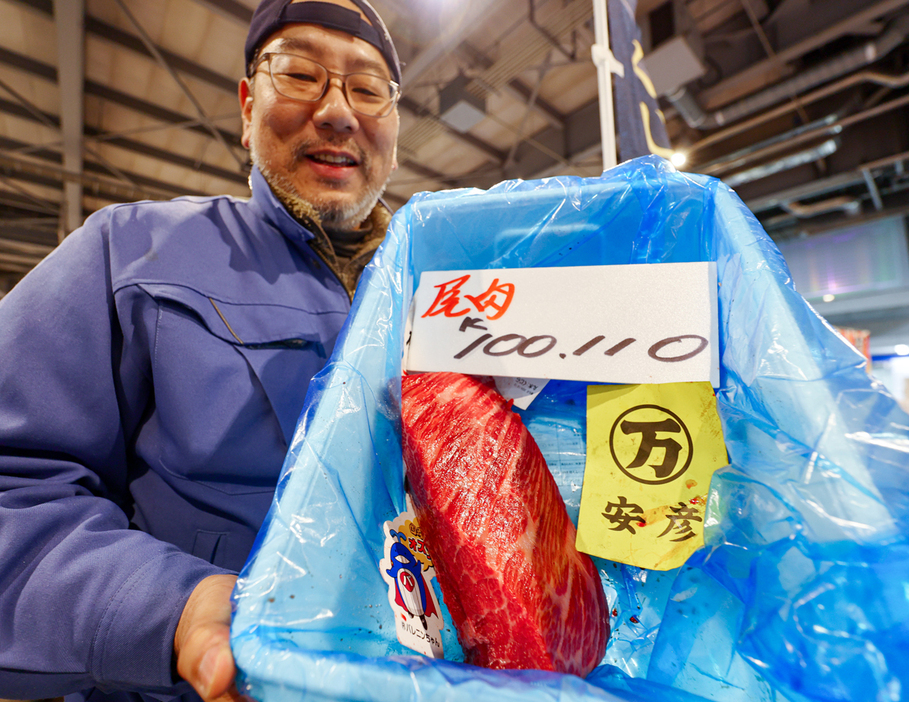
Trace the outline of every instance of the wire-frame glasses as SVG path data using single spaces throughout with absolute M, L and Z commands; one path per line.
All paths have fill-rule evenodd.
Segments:
M 365 116 L 381 118 L 391 113 L 400 95 L 399 85 L 392 81 L 367 73 L 338 74 L 327 70 L 324 66 L 308 58 L 288 53 L 265 53 L 260 57 L 259 64 L 266 62 L 274 89 L 285 97 L 302 102 L 316 102 L 322 99 L 327 92 L 330 75 L 341 79 L 345 97 L 352 110 Z

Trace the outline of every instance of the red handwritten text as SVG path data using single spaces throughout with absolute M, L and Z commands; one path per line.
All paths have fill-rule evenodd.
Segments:
M 494 279 L 487 290 L 477 295 L 470 295 L 462 292 L 462 288 L 470 278 L 470 273 L 434 287 L 438 289 L 436 298 L 422 317 L 429 317 L 441 314 L 447 317 L 456 317 L 465 315 L 471 311 L 469 307 L 455 309 L 462 304 L 462 298 L 469 301 L 478 312 L 485 313 L 488 320 L 495 320 L 504 315 L 511 303 L 515 292 L 515 286 L 511 283 L 500 283 L 499 278 Z

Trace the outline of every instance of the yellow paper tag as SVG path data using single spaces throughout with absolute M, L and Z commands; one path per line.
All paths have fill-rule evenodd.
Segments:
M 707 494 L 712 473 L 728 461 L 714 393 L 709 382 L 587 387 L 587 457 L 577 532 L 577 550 L 634 566 L 657 570 L 670 570 L 683 564 L 692 553 L 703 545 L 703 526 Z

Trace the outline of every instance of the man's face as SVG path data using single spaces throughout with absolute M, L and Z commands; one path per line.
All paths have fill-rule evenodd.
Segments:
M 338 79 L 333 76 L 325 97 L 314 103 L 298 102 L 282 96 L 276 92 L 269 77 L 267 64 L 262 63 L 251 81 L 243 79 L 239 89 L 243 123 L 243 144 L 251 150 L 252 159 L 270 182 L 304 200 L 315 208 L 327 228 L 352 229 L 361 223 L 373 208 L 391 173 L 396 167 L 396 143 L 399 125 L 397 109 L 382 119 L 354 113 L 347 102 Z M 293 53 L 312 59 L 336 74 L 369 73 L 391 80 L 391 74 L 380 52 L 368 43 L 345 33 L 309 24 L 288 24 L 270 37 L 260 49 L 260 55 L 267 52 Z

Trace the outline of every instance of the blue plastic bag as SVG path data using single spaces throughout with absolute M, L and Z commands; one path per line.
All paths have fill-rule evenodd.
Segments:
M 487 191 L 463 190 L 417 195 L 394 216 L 387 238 L 363 276 L 352 313 L 329 364 L 312 383 L 272 508 L 236 589 L 232 639 L 243 692 L 265 702 L 308 700 L 657 700 L 675 702 L 698 700 L 909 700 L 909 574 L 909 419 L 883 387 L 865 372 L 863 358 L 822 320 L 793 288 L 783 257 L 739 199 L 718 180 L 679 173 L 659 158 L 645 156 L 596 177 L 504 182 Z M 448 661 L 434 661 L 399 645 L 379 566 L 384 542 L 382 524 L 405 509 L 399 423 L 401 359 L 406 315 L 420 274 L 430 270 L 710 261 L 718 262 L 721 386 L 716 395 L 731 464 L 713 477 L 705 520 L 705 546 L 677 570 L 657 573 L 597 559 L 611 611 L 612 634 L 603 663 L 585 679 L 540 671 L 491 671 L 464 665 L 451 625 L 442 635 Z M 576 517 L 585 456 L 585 386 L 554 380 L 523 415 L 554 473 L 571 516 Z

